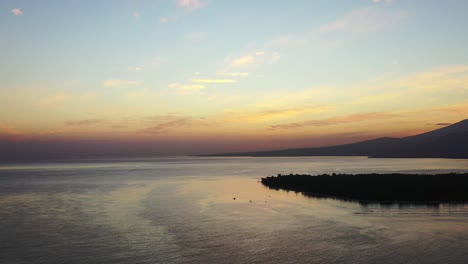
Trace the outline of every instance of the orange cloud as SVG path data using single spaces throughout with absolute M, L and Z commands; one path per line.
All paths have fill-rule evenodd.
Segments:
M 15 127 L 0 123 L 0 133 L 5 134 L 20 134 L 21 132 L 17 129 Z
M 16 141 L 23 140 L 28 138 L 24 133 L 16 128 L 16 127 L 2 123 L 0 121 L 0 140 L 3 139 L 5 139 L 9 141 Z
M 316 113 L 324 111 L 328 107 L 322 106 L 308 106 L 306 107 L 289 108 L 283 109 L 279 109 L 259 111 L 251 110 L 246 114 L 241 116 L 240 119 L 250 122 L 264 122 L 281 119 L 287 119 L 305 115 L 307 114 Z

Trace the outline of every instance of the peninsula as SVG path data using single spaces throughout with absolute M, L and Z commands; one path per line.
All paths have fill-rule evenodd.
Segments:
M 266 186 L 273 189 L 281 189 L 291 191 L 301 192 L 308 196 L 325 197 L 332 197 L 346 200 L 363 201 L 392 202 L 438 203 L 461 202 L 468 202 L 468 173 L 453 173 L 429 175 L 417 174 L 398 174 L 325 174 L 313 176 L 311 175 L 281 175 L 262 178 L 261 183 Z

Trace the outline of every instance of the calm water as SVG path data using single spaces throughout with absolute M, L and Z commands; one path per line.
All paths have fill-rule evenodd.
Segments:
M 312 158 L 173 158 L 138 160 L 102 160 L 55 163 L 0 165 L 0 263 L 468 263 L 468 205 L 415 206 L 364 206 L 356 203 L 327 199 L 308 198 L 292 192 L 269 190 L 257 181 L 262 177 L 280 173 L 381 172 L 468 172 L 468 160 L 420 159 L 370 159 L 358 157 L 316 157 Z

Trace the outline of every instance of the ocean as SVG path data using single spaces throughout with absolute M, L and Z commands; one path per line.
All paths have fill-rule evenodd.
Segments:
M 310 174 L 333 173 L 399 172 L 412 173 L 468 172 L 468 160 L 442 159 L 371 159 L 359 157 L 227 158 L 191 157 L 169 157 L 145 159 L 114 159 L 80 160 L 0 165 L 0 263 L 206 263 L 459 263 L 466 263 L 468 259 L 468 204 L 363 204 L 332 199 L 306 197 L 299 193 L 268 189 L 259 182 L 260 178 L 277 174 L 304 173 Z

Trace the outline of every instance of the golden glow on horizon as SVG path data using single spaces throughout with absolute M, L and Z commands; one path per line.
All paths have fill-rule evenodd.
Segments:
M 333 87 L 310 89 L 298 94 L 276 92 L 259 98 L 254 105 L 243 105 L 242 101 L 248 94 L 243 95 L 231 105 L 232 110 L 219 109 L 215 105 L 209 106 L 204 113 L 197 113 L 190 104 L 185 105 L 176 113 L 171 113 L 171 106 L 164 104 L 164 97 L 154 96 L 155 102 L 149 103 L 136 102 L 136 105 L 129 102 L 125 108 L 109 111 L 108 104 L 95 93 L 83 101 L 83 95 L 76 96 L 62 92 L 54 93 L 38 99 L 36 95 L 29 97 L 23 93 L 21 99 L 35 104 L 40 110 L 29 114 L 29 119 L 14 120 L 14 116 L 6 117 L 0 127 L 0 133 L 4 135 L 26 135 L 30 137 L 38 137 L 46 135 L 70 135 L 91 137 L 95 135 L 107 134 L 111 137 L 119 137 L 131 135 L 147 138 L 156 137 L 169 133 L 175 136 L 200 137 L 218 134 L 261 136 L 269 134 L 284 137 L 303 135 L 313 135 L 317 137 L 333 134 L 337 129 L 342 133 L 368 133 L 373 131 L 376 135 L 399 135 L 412 132 L 422 132 L 436 128 L 428 125 L 438 123 L 442 120 L 449 122 L 455 122 L 466 117 L 468 110 L 468 100 L 455 104 L 450 103 L 451 98 L 445 99 L 447 91 L 464 95 L 468 86 L 468 66 L 452 66 L 428 72 L 411 74 L 394 80 L 389 79 L 373 80 L 366 84 L 350 85 L 350 91 L 346 93 L 346 87 Z M 165 96 L 176 97 L 190 97 L 204 102 L 208 101 L 209 92 L 193 95 L 179 95 L 168 92 Z M 203 85 L 186 85 L 173 84 L 168 87 L 192 90 L 204 89 Z M 325 105 L 334 97 L 344 97 L 343 99 L 334 98 L 335 105 Z M 169 114 L 152 114 L 154 104 L 158 105 L 156 112 Z M 379 111 L 365 112 L 367 105 Z M 30 125 L 38 122 L 42 124 L 39 128 Z M 142 111 L 133 110 L 137 105 Z M 74 118 L 70 119 L 70 114 L 75 112 Z M 389 93 L 387 87 L 394 87 Z

